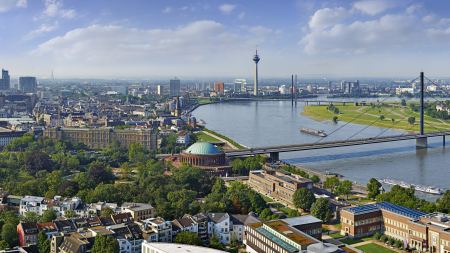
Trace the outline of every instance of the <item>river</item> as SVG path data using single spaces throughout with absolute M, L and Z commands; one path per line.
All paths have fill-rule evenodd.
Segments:
M 292 164 L 300 165 L 320 171 L 328 171 L 341 174 L 350 180 L 363 184 L 367 183 L 370 178 L 389 178 L 401 180 L 411 183 L 434 186 L 450 189 L 450 150 L 442 145 L 442 137 L 429 140 L 430 148 L 417 150 L 414 140 L 374 144 L 369 145 L 284 153 L 280 153 L 280 159 Z M 304 103 L 299 101 L 296 106 L 292 106 L 290 101 L 249 101 L 212 104 L 201 106 L 192 113 L 198 120 L 204 120 L 208 128 L 223 134 L 246 146 L 252 147 L 287 144 L 310 143 L 318 141 L 320 137 L 313 136 L 299 132 L 300 127 L 305 127 L 324 130 L 329 134 L 346 122 L 335 124 L 330 120 L 321 122 L 302 115 Z M 325 140 L 345 140 L 367 126 L 350 123 L 329 136 Z M 403 131 L 374 127 L 370 127 L 351 138 L 366 138 L 370 137 L 402 134 Z M 419 196 L 431 199 L 436 199 L 428 195 L 418 193 Z

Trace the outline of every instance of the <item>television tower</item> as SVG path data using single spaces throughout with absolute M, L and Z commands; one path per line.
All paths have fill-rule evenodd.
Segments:
M 255 69 L 254 86 L 254 96 L 258 96 L 258 64 L 260 60 L 260 58 L 258 54 L 257 49 L 256 52 L 253 58 L 253 60 L 255 63 Z

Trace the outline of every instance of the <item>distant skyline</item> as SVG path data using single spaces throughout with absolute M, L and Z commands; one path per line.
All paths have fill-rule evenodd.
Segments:
M 257 47 L 261 58 L 259 69 L 260 79 L 286 77 L 292 73 L 312 77 L 416 77 L 420 71 L 425 71 L 428 76 L 450 77 L 450 1 L 378 0 L 338 1 L 287 0 L 283 1 L 269 0 L 265 1 L 253 0 L 230 1 L 206 0 L 201 1 L 169 0 L 0 0 L 0 67 L 9 70 L 12 77 L 24 75 L 49 78 L 53 69 L 56 78 L 161 78 L 177 76 L 182 79 L 212 77 L 247 78 L 252 77 L 254 69 L 252 58 Z

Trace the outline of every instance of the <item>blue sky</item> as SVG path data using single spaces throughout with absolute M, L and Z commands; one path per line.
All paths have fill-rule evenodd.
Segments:
M 340 1 L 273 0 L 211 1 L 164 0 L 0 0 L 0 66 L 10 70 L 11 76 L 32 75 L 45 78 L 54 70 L 56 77 L 107 77 L 152 78 L 179 76 L 183 78 L 202 77 L 251 77 L 253 69 L 252 56 L 257 46 L 261 55 L 260 72 L 262 77 L 285 77 L 293 73 L 309 77 L 415 77 L 419 71 L 425 71 L 428 76 L 450 76 L 450 1 L 378 0 Z

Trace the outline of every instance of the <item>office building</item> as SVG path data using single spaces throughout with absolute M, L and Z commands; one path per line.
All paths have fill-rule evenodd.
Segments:
M 121 207 L 121 211 L 126 213 L 130 213 L 134 221 L 139 221 L 144 220 L 155 217 L 156 210 L 152 205 L 144 203 L 132 203 L 124 202 Z
M 127 148 L 132 143 L 140 143 L 144 149 L 151 150 L 157 150 L 157 129 L 125 129 L 121 130 L 107 127 L 104 128 L 49 128 L 45 129 L 43 136 L 50 139 L 57 140 L 63 140 L 82 143 L 93 149 L 100 149 L 108 147 L 115 141 L 118 141 L 122 146 Z
M 253 189 L 261 193 L 266 194 L 270 196 L 276 200 L 280 201 L 285 204 L 293 206 L 293 195 L 297 189 L 302 188 L 312 189 L 313 185 L 312 181 L 308 179 L 300 177 L 296 175 L 292 175 L 283 171 L 279 171 L 268 169 L 264 170 L 250 171 L 248 185 Z
M 358 250 L 345 245 L 339 246 L 332 244 L 323 242 L 293 227 L 288 223 L 282 220 L 272 220 L 265 222 L 253 223 L 245 226 L 245 238 L 246 252 L 255 253 L 277 252 L 278 253 L 294 253 L 298 252 L 311 253 L 340 253 L 347 252 L 351 253 L 362 252 Z
M 180 79 L 175 78 L 170 80 L 169 87 L 170 92 L 169 93 L 170 97 L 180 96 L 180 94 L 181 84 Z
M 0 80 L 0 90 L 9 90 L 10 88 L 10 78 L 9 74 L 7 70 L 2 69 L 2 78 Z
M 255 70 L 254 85 L 254 89 L 253 94 L 254 96 L 258 96 L 258 81 L 259 83 L 258 76 L 258 64 L 260 60 L 260 58 L 258 54 L 257 49 L 256 52 L 253 58 L 253 60 L 255 63 Z
M 37 82 L 35 77 L 19 77 L 19 84 L 18 89 L 23 92 L 26 93 L 35 93 L 37 88 Z
M 162 95 L 163 95 L 164 90 L 162 85 L 157 85 L 157 95 L 161 96 Z
M 142 245 L 142 253 L 197 253 L 225 253 L 225 251 L 218 250 L 210 248 L 203 247 L 183 244 L 171 243 L 159 243 L 147 242 L 143 242 Z
M 235 79 L 234 84 L 234 92 L 237 93 L 245 93 L 246 91 L 246 87 L 247 83 L 246 79 Z
M 387 236 L 404 242 L 410 249 L 414 249 L 419 252 L 450 253 L 450 216 L 442 213 L 435 213 L 427 214 L 423 212 L 411 209 L 385 202 L 380 203 L 372 204 L 348 208 L 341 211 L 342 234 L 357 238 L 371 235 L 376 232 L 382 232 Z
M 214 91 L 219 95 L 224 95 L 224 83 L 222 82 L 215 82 L 214 85 Z

